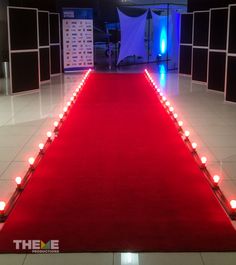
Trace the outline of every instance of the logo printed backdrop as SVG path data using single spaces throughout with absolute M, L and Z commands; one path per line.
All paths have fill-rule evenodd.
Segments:
M 93 40 L 93 9 L 82 9 L 78 8 L 72 9 L 73 8 L 67 9 L 63 9 L 63 36 L 64 58 L 64 72 L 71 72 L 89 68 L 94 66 Z

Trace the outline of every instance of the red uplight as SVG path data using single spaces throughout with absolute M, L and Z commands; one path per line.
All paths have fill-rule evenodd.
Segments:
M 179 121 L 178 123 L 179 127 L 182 127 L 183 125 L 183 121 Z
M 4 212 L 3 211 L 5 210 L 6 204 L 4 201 L 0 201 L 0 211 Z
M 171 106 L 169 109 L 170 112 L 173 112 L 174 110 L 175 109 Z
M 201 158 L 201 162 L 204 166 L 206 164 L 207 160 L 208 159 L 204 156 L 202 157 Z
M 236 200 L 231 200 L 230 203 L 232 209 L 235 210 L 236 210 Z
M 195 150 L 197 147 L 197 143 L 193 142 L 192 144 L 192 148 Z
M 185 136 L 187 139 L 190 135 L 190 132 L 189 131 L 185 131 Z
M 50 131 L 47 132 L 47 136 L 50 140 L 52 136 L 52 132 Z
M 29 164 L 32 166 L 33 165 L 35 161 L 34 157 L 30 157 L 28 160 Z
M 56 120 L 54 123 L 54 127 L 58 127 L 59 124 Z
M 17 185 L 21 185 L 22 179 L 20 176 L 17 176 L 15 179 L 15 181 Z
M 220 176 L 216 175 L 214 175 L 213 178 L 214 183 L 217 184 L 218 184 L 220 180 Z

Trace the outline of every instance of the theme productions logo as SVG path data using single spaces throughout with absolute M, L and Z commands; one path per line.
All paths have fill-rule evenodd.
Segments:
M 33 254 L 34 253 L 38 254 L 39 253 L 59 253 L 59 240 L 50 240 L 46 242 L 45 242 L 41 240 L 13 240 L 13 244 L 15 245 L 16 250 L 31 250 Z

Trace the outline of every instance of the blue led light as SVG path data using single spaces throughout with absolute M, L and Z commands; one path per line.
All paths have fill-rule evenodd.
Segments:
M 160 38 L 160 50 L 161 54 L 165 54 L 166 53 L 167 43 L 167 39 L 166 28 L 164 27 L 163 26 L 161 31 Z

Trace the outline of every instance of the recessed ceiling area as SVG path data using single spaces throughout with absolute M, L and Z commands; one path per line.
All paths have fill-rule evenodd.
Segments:
M 166 0 L 122 0 L 120 1 L 127 4 L 144 5 L 154 5 L 170 3 L 171 4 L 176 4 L 187 5 L 187 0 L 168 0 L 170 1 Z

